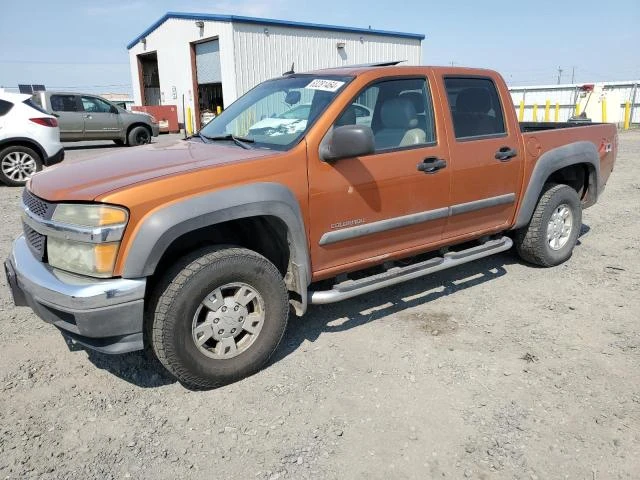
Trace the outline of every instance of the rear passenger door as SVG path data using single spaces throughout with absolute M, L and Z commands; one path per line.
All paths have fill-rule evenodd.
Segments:
M 50 109 L 51 113 L 58 118 L 61 141 L 75 141 L 83 139 L 84 129 L 84 115 L 78 96 L 71 94 L 53 94 L 49 97 Z
M 443 76 L 440 86 L 445 93 L 451 132 L 450 148 L 452 181 L 450 217 L 444 232 L 444 238 L 451 238 L 483 231 L 497 230 L 508 225 L 515 211 L 521 182 L 521 164 L 523 156 L 518 150 L 520 137 L 517 127 L 505 114 L 503 106 L 508 104 L 508 99 L 501 99 L 494 78 L 479 76 Z
M 105 101 L 97 97 L 82 95 L 81 102 L 84 113 L 84 123 L 85 139 L 89 140 L 108 139 L 115 139 L 120 138 L 121 127 L 120 122 L 120 117 L 116 108 Z

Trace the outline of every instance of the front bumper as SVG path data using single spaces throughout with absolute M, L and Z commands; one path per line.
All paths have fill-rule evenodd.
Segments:
M 114 354 L 123 353 L 143 349 L 143 314 L 146 279 L 97 279 L 75 275 L 53 269 L 36 259 L 30 251 L 24 236 L 20 236 L 14 243 L 11 255 L 5 262 L 5 272 L 16 306 L 29 306 L 41 319 L 58 327 L 65 336 L 73 341 L 100 352 Z
M 160 129 L 159 124 L 160 123 L 155 123 L 154 125 L 152 122 L 151 126 L 152 132 L 152 136 L 155 137 L 159 136 Z

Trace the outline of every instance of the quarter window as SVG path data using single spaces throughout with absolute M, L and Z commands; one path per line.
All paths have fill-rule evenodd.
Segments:
M 54 111 L 75 112 L 79 111 L 78 106 L 76 102 L 76 97 L 73 95 L 53 95 L 50 97 L 51 109 Z
M 506 133 L 501 105 L 496 87 L 492 80 L 487 78 L 451 78 L 445 78 L 445 86 L 452 117 L 456 138 L 463 138 L 505 134 Z
M 5 115 L 10 111 L 13 106 L 13 103 L 4 100 L 0 100 L 0 116 L 4 116 Z
M 436 141 L 435 127 L 431 97 L 426 79 L 405 79 L 381 81 L 366 88 L 356 97 L 352 103 L 342 114 L 336 122 L 334 126 L 342 126 L 351 124 L 368 125 L 373 131 L 377 153 L 381 151 L 421 146 L 432 144 Z

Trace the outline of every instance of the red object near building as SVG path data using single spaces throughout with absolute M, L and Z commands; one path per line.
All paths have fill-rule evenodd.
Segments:
M 160 133 L 179 133 L 180 130 L 178 122 L 177 111 L 177 106 L 173 105 L 162 105 L 158 106 L 131 106 L 132 111 L 138 111 L 147 113 L 153 115 L 159 123 Z

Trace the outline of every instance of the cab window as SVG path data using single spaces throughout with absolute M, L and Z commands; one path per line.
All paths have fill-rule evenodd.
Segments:
M 444 80 L 456 138 L 459 139 L 498 135 L 506 134 L 502 110 L 497 89 L 492 80 L 488 78 L 471 77 L 467 78 L 459 77 L 449 77 Z
M 423 146 L 435 143 L 436 137 L 432 103 L 427 81 L 423 78 L 389 80 L 377 82 L 365 88 L 352 102 L 336 121 L 335 126 L 358 124 L 369 126 L 373 129 L 376 151 L 382 151 Z
M 84 111 L 86 112 L 99 113 L 110 113 L 113 107 L 108 103 L 98 98 L 94 97 L 82 96 L 81 99 Z
M 51 108 L 53 111 L 74 112 L 79 111 L 75 95 L 52 95 L 50 98 Z

